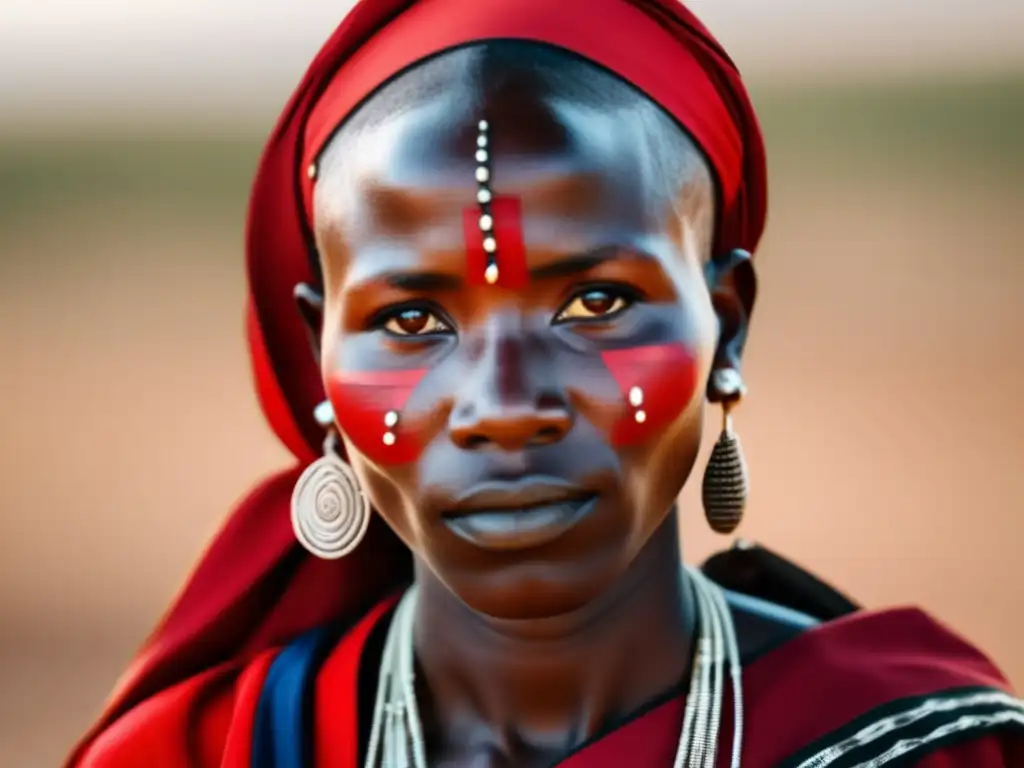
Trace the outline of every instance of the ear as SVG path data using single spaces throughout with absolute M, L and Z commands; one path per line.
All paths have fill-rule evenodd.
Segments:
M 307 328 L 313 354 L 318 365 L 320 364 L 321 344 L 321 338 L 323 326 L 323 311 L 324 301 L 322 293 L 307 283 L 300 283 L 295 286 L 293 293 L 297 306 Z
M 708 262 L 705 272 L 712 303 L 719 321 L 719 334 L 715 357 L 707 390 L 708 401 L 723 402 L 735 400 L 742 396 L 744 389 L 742 374 L 742 359 L 757 291 L 757 280 L 750 253 L 739 249 L 735 249 Z

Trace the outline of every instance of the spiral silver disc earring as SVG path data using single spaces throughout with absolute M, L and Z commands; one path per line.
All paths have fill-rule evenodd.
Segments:
M 291 521 L 296 539 L 311 553 L 320 558 L 330 560 L 342 558 L 356 549 L 366 534 L 369 524 L 371 512 L 370 506 L 359 485 L 358 479 L 349 465 L 342 460 L 335 447 L 337 438 L 332 430 L 325 441 L 323 455 L 307 467 L 296 482 L 291 499 Z M 318 409 L 318 422 L 325 409 L 322 404 Z

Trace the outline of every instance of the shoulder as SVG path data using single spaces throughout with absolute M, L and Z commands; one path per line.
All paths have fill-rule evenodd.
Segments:
M 820 622 L 811 616 L 775 603 L 741 593 L 724 590 L 725 597 L 734 619 L 741 658 L 745 667 L 766 653 L 792 640 L 804 632 L 817 626 Z
M 979 649 L 916 608 L 876 612 L 859 612 L 809 629 L 752 663 L 744 677 L 750 709 L 748 743 L 757 750 L 773 754 L 774 763 L 791 768 L 834 768 L 858 764 L 885 765 L 896 760 L 952 758 L 949 749 L 997 751 L 1010 748 L 1024 729 L 1024 707 L 996 666 Z M 980 767 L 1005 764 L 987 759 L 967 764 Z M 937 762 L 935 766 L 959 766 L 964 763 Z M 971 760 L 980 760 L 979 754 L 968 754 Z
M 155 768 L 172 768 L 243 765 L 248 763 L 227 760 L 234 730 L 240 722 L 252 722 L 261 689 L 276 652 L 268 651 L 245 665 L 224 665 L 184 681 L 149 698 L 124 713 L 98 735 L 72 766 L 76 768 L 118 768 L 145 765 Z

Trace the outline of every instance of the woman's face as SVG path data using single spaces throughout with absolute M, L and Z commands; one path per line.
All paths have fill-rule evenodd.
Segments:
M 321 370 L 351 462 L 375 507 L 424 565 L 468 605 L 492 617 L 511 618 L 551 616 L 589 603 L 621 575 L 667 515 L 699 452 L 705 386 L 716 354 L 719 326 L 704 273 L 715 198 L 704 163 L 693 153 L 686 178 L 664 180 L 641 123 L 624 112 L 605 114 L 556 103 L 546 105 L 555 121 L 490 118 L 487 138 L 500 279 L 493 285 L 485 280 L 477 180 L 478 122 L 435 102 L 344 138 L 324 156 L 315 190 L 315 229 L 325 275 Z M 505 104 L 501 114 L 516 115 L 515 104 Z

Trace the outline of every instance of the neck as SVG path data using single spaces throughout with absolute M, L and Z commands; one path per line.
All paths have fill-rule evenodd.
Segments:
M 518 755 L 525 765 L 527 755 L 568 751 L 683 680 L 692 654 L 693 600 L 684 583 L 674 510 L 626 571 L 599 600 L 571 614 L 537 620 L 501 621 L 475 613 L 457 598 L 423 566 L 416 568 L 420 595 L 417 618 L 416 651 L 428 691 L 423 691 L 428 729 L 441 750 L 495 748 Z

